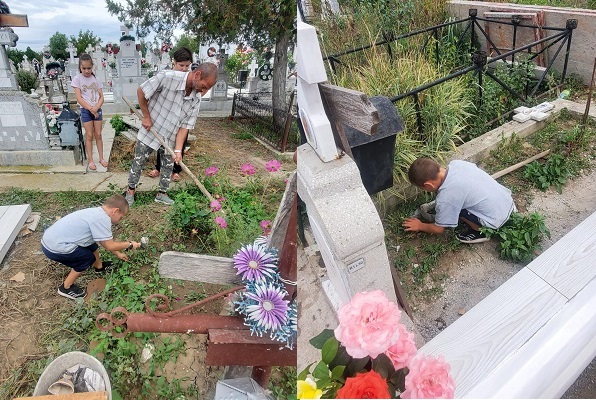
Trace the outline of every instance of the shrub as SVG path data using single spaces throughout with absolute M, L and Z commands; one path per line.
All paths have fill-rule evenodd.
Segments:
M 541 249 L 540 243 L 546 235 L 550 239 L 550 232 L 544 222 L 543 216 L 535 212 L 527 215 L 523 215 L 517 212 L 512 214 L 508 222 L 503 226 L 497 230 L 486 228 L 480 229 L 489 237 L 498 236 L 499 240 L 498 250 L 501 257 L 507 259 L 523 262 L 528 262 L 533 259 L 536 251 Z
M 112 127 L 115 131 L 115 135 L 120 135 L 121 132 L 127 129 L 127 125 L 123 122 L 122 116 L 117 114 L 118 115 L 115 115 L 111 118 L 110 123 Z
M 32 89 L 36 89 L 38 86 L 36 75 L 28 71 L 22 70 L 18 70 L 16 76 L 17 74 L 17 82 L 23 92 L 30 93 Z
M 555 186 L 558 193 L 562 193 L 562 185 L 566 183 L 567 179 L 570 175 L 566 160 L 561 154 L 554 154 L 548 159 L 546 163 L 542 164 L 537 161 L 535 161 L 527 165 L 524 171 L 524 177 L 532 182 L 539 190 L 546 191 L 551 186 Z

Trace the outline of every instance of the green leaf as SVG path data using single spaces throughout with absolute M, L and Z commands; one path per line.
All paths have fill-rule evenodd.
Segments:
M 322 348 L 322 361 L 329 365 L 332 362 L 336 355 L 339 347 L 339 343 L 334 336 L 327 339 Z
M 328 368 L 327 364 L 322 361 L 320 361 L 316 366 L 312 374 L 316 379 L 322 379 L 329 378 L 330 372 L 329 368 Z
M 331 372 L 331 376 L 333 380 L 342 380 L 343 378 L 343 376 L 346 366 L 342 365 L 337 365 Z
M 372 360 L 372 369 L 381 375 L 385 379 L 389 378 L 395 371 L 393 364 L 389 358 L 386 354 L 379 354 L 376 358 Z
M 314 362 L 310 364 L 307 367 L 297 375 L 297 380 L 305 380 L 310 372 L 310 370 L 311 366 L 315 364 Z
M 347 371 L 349 376 L 353 376 L 354 375 L 358 372 L 362 371 L 365 367 L 370 361 L 370 357 L 366 356 L 368 357 L 360 358 L 352 358 L 348 364 L 346 366 Z
M 330 329 L 324 329 L 320 334 L 316 336 L 309 340 L 309 344 L 310 343 L 316 348 L 320 350 L 322 349 L 325 343 L 329 338 L 334 337 L 334 331 Z

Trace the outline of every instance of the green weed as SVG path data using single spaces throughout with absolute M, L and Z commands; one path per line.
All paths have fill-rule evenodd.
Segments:
M 566 160 L 561 154 L 552 154 L 544 164 L 534 161 L 526 166 L 524 173 L 524 177 L 530 181 L 534 186 L 543 191 L 546 191 L 549 187 L 554 186 L 558 193 L 562 193 L 562 187 L 567 181 L 567 179 L 570 175 Z

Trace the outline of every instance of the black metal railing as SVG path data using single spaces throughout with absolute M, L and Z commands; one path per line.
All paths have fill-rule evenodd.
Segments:
M 456 43 L 457 48 L 461 47 L 467 32 L 470 31 L 470 47 L 474 49 L 475 37 L 475 26 L 480 31 L 487 41 L 490 49 L 495 51 L 496 57 L 488 57 L 486 52 L 476 49 L 473 55 L 472 64 L 455 71 L 446 76 L 389 98 L 394 103 L 410 96 L 414 103 L 417 117 L 418 131 L 422 134 L 423 126 L 419 93 L 447 81 L 471 72 L 478 74 L 479 90 L 479 104 L 482 104 L 482 83 L 483 75 L 488 76 L 509 92 L 515 97 L 524 102 L 535 96 L 539 88 L 552 69 L 554 63 L 566 44 L 563 68 L 560 81 L 560 86 L 565 82 L 571 46 L 572 32 L 577 26 L 577 19 L 567 19 L 565 28 L 521 24 L 519 16 L 513 13 L 511 22 L 494 20 L 478 17 L 476 9 L 470 9 L 468 18 L 449 22 L 431 27 L 414 31 L 400 35 L 384 35 L 384 39 L 375 43 L 344 51 L 324 58 L 334 73 L 342 63 L 339 57 L 379 46 L 387 46 L 389 55 L 392 59 L 391 42 L 427 33 L 431 35 L 425 42 L 424 47 L 429 43 L 431 38 L 435 39 L 434 53 L 438 63 L 440 60 L 440 49 L 437 38 L 440 29 L 453 25 L 466 24 Z M 526 87 L 525 93 L 521 93 L 512 88 L 491 72 L 488 66 L 499 61 L 506 62 L 510 56 L 513 63 L 516 54 L 523 52 L 529 53 L 527 60 L 531 61 L 558 43 L 558 48 L 550 59 L 543 73 L 532 88 Z M 502 53 L 479 23 L 479 21 L 513 26 L 512 50 Z M 517 32 L 518 28 L 531 28 L 558 32 L 551 35 L 516 48 Z M 540 50 L 532 53 L 532 48 Z
M 234 96 L 231 117 L 242 116 L 238 120 L 250 130 L 251 134 L 268 144 L 279 151 L 284 152 L 295 150 L 298 144 L 297 114 L 294 103 L 295 92 L 291 94 L 288 103 L 288 109 L 283 110 L 274 108 L 272 104 L 272 93 L 268 92 L 261 92 L 257 93 L 236 93 Z

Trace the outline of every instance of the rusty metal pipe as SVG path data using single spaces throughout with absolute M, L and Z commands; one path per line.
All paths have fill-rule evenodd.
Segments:
M 178 315 L 167 318 L 157 317 L 142 313 L 131 313 L 127 315 L 126 326 L 128 332 L 144 332 L 167 333 L 184 333 L 207 334 L 209 329 L 246 329 L 242 317 L 230 316 L 208 315 Z

